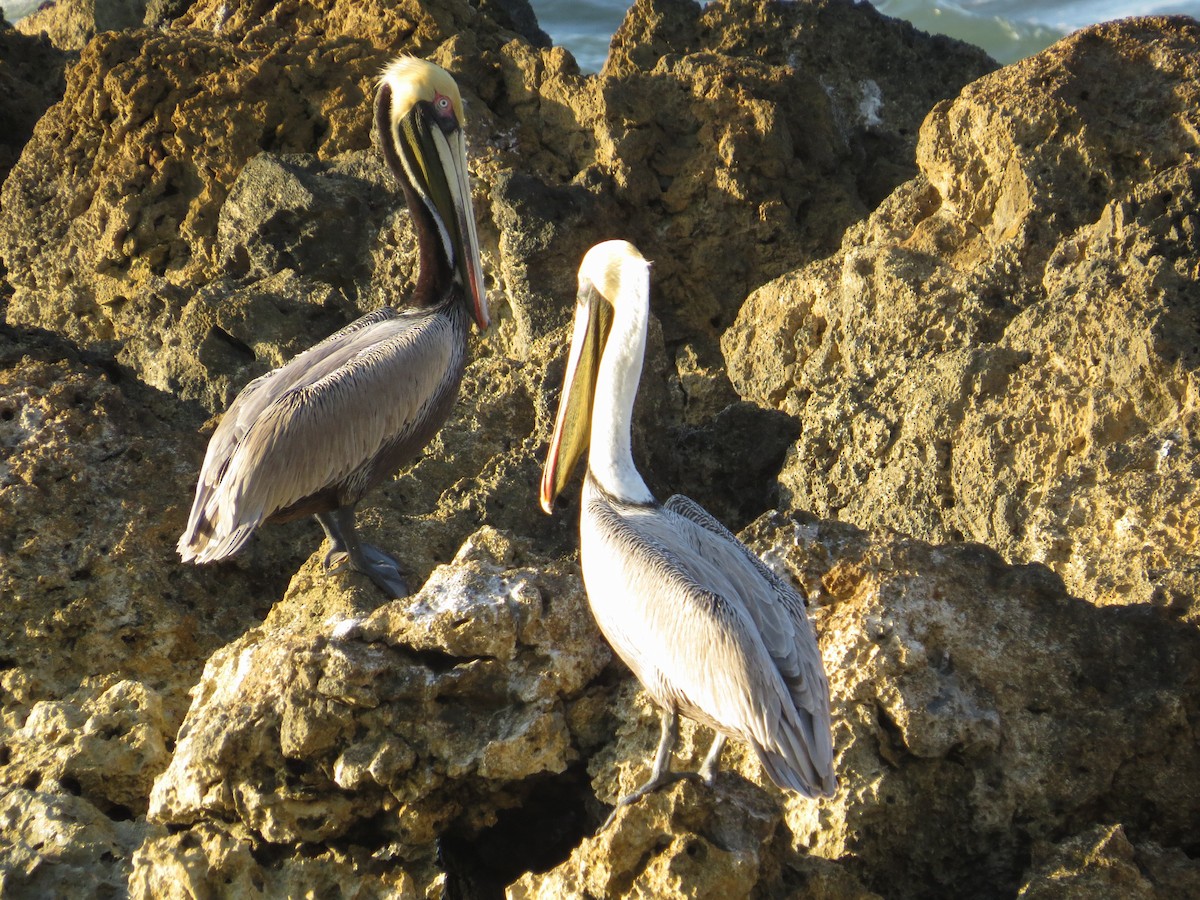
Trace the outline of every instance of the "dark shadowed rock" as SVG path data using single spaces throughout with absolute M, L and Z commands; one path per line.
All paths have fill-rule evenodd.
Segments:
M 261 279 L 287 269 L 345 290 L 370 278 L 369 252 L 387 215 L 397 207 L 397 197 L 374 155 L 365 151 L 340 159 L 331 167 L 311 157 L 259 154 L 244 166 L 221 209 L 217 225 L 217 251 L 219 264 L 225 276 Z
M 32 133 L 36 123 L 46 110 L 61 97 L 65 88 L 63 73 L 67 60 L 67 55 L 53 47 L 45 37 L 29 37 L 16 32 L 0 18 L 0 184 L 6 178 Z

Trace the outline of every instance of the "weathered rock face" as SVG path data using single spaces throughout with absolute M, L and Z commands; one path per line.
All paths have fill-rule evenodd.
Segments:
M 1045 561 L 1081 596 L 1104 603 L 1156 603 L 1195 618 L 1200 580 L 1200 508 L 1190 500 L 1197 479 L 1200 299 L 1198 125 L 1200 31 L 1191 19 L 1159 19 L 1096 27 L 970 85 L 957 99 L 936 106 L 922 128 L 917 159 L 923 171 L 849 234 L 839 254 L 768 284 L 751 296 L 723 341 L 731 378 L 742 396 L 801 417 L 805 426 L 780 479 L 786 503 L 868 526 L 889 526 L 939 541 L 964 537 L 994 546 L 1011 559 Z
M 2 851 L 2 883 L 7 896 L 44 897 L 80 895 L 99 896 L 125 896 L 129 877 L 129 859 L 145 841 L 164 836 L 164 829 L 139 821 L 114 820 L 83 799 L 66 793 L 36 791 L 18 787 L 0 788 L 0 823 L 5 839 Z
M 657 289 L 677 299 L 669 316 L 684 333 L 724 330 L 751 289 L 775 275 L 833 251 L 843 231 L 911 175 L 916 128 L 934 103 L 996 65 L 978 50 L 950 40 L 919 34 L 905 23 L 881 18 L 870 7 L 831 2 L 792 4 L 737 2 L 711 4 L 702 10 L 689 0 L 636 3 L 616 36 L 602 76 L 609 121 L 624 124 L 598 139 L 598 154 L 612 174 L 631 220 L 645 222 L 635 241 L 655 263 Z M 646 226 L 660 218 L 668 224 L 661 234 Z M 719 262 L 720 278 L 712 277 L 713 262 Z
M 1026 874 L 1034 847 L 1043 858 L 1062 836 L 1085 833 L 1094 822 L 1118 823 L 1146 856 L 1191 841 L 1200 807 L 1200 753 L 1195 746 L 1196 688 L 1200 681 L 1200 633 L 1148 609 L 1100 608 L 1067 595 L 1060 580 L 1042 566 L 1010 567 L 986 547 L 967 544 L 936 546 L 801 515 L 767 514 L 742 533 L 750 547 L 807 588 L 831 685 L 839 790 L 827 803 L 789 797 L 777 821 L 778 798 L 760 808 L 735 775 L 720 776 L 715 791 L 698 800 L 689 784 L 655 797 L 671 827 L 648 823 L 642 804 L 620 815 L 611 830 L 584 842 L 555 871 L 522 879 L 515 896 L 700 896 L 712 878 L 713 896 L 865 896 L 870 888 L 887 897 L 1013 896 L 1023 881 L 1044 882 L 1055 870 L 1047 861 Z M 613 744 L 597 753 L 593 772 L 598 796 L 612 798 L 644 779 L 653 750 L 652 711 L 623 701 Z M 757 760 L 741 746 L 728 748 L 725 765 L 763 784 Z M 681 737 L 681 764 L 699 765 L 708 739 L 693 727 Z M 1168 854 L 1161 868 L 1188 885 L 1196 868 Z M 738 809 L 739 832 L 723 831 L 720 810 Z M 831 873 L 806 856 L 843 861 Z M 1155 895 L 1156 874 L 1141 885 Z
M 523 2 L 151 3 L 144 28 L 90 38 L 0 191 L 5 317 L 0 348 L 0 893 L 38 898 L 72 889 L 141 897 L 240 895 L 765 897 L 1185 895 L 1196 883 L 1198 641 L 1193 604 L 1195 335 L 1194 25 L 1169 19 L 1096 29 L 1000 73 L 986 57 L 846 3 L 640 2 L 631 9 L 603 74 L 583 78 L 567 52 L 550 47 Z M 808 588 L 833 689 L 840 792 L 821 805 L 779 794 L 743 746 L 730 746 L 715 788 L 683 782 L 623 811 L 611 829 L 593 835 L 612 800 L 646 777 L 657 714 L 594 630 L 573 562 L 575 508 L 543 517 L 534 504 L 580 257 L 594 241 L 628 236 L 654 261 L 654 318 L 634 440 L 654 489 L 695 495 Z M 416 275 L 411 223 L 369 137 L 373 75 L 398 51 L 431 57 L 454 72 L 468 102 L 472 173 L 496 328 L 476 341 L 458 407 L 424 455 L 368 499 L 359 518 L 373 542 L 397 552 L 417 593 L 390 604 L 355 573 L 324 571 L 311 522 L 267 528 L 228 564 L 184 568 L 173 553 L 213 418 L 248 381 L 367 309 L 404 300 Z M 712 735 L 685 722 L 676 764 L 697 766 Z M 805 515 L 802 508 L 906 529 L 915 539 Z M 1170 609 L 1096 607 L 1123 594 Z M 964 534 L 994 547 L 946 543 Z
M 955 894 L 989 895 L 1014 889 L 1032 844 L 1079 832 L 1095 822 L 1121 822 L 1135 838 L 1174 847 L 1190 839 L 1200 806 L 1200 754 L 1194 746 L 1195 686 L 1200 680 L 1200 636 L 1195 629 L 1143 608 L 1099 608 L 1068 595 L 1057 578 L 1041 566 L 1008 567 L 989 549 L 971 543 L 936 547 L 799 516 L 762 518 L 745 534 L 764 555 L 784 564 L 824 604 L 816 620 L 839 717 L 835 729 L 839 771 L 857 773 L 816 816 L 812 803 L 789 800 L 787 820 L 798 843 L 825 857 L 859 859 L 858 873 L 887 896 L 928 896 L 936 885 L 955 885 Z
M 296 282 L 293 293 L 343 321 L 411 290 L 412 244 L 375 218 L 399 201 L 369 143 L 371 81 L 389 55 L 401 50 L 434 57 L 458 76 L 469 103 L 471 147 L 480 181 L 493 187 L 475 197 L 484 221 L 485 261 L 504 295 L 496 298 L 501 325 L 487 349 L 524 359 L 537 356 L 536 343 L 565 321 L 581 254 L 599 238 L 620 234 L 633 239 L 655 260 L 671 384 L 660 386 L 655 434 L 667 438 L 648 448 L 652 472 L 743 523 L 766 507 L 765 491 L 722 491 L 680 465 L 673 446 L 682 439 L 714 448 L 716 457 L 736 461 L 743 451 L 706 423 L 734 398 L 719 365 L 715 331 L 730 321 L 750 288 L 835 247 L 841 232 L 911 169 L 911 138 L 929 104 L 992 66 L 977 50 L 918 36 L 899 24 L 837 4 L 821 16 L 821 37 L 805 11 L 766 17 L 761 3 L 737 13 L 687 4 L 642 5 L 632 11 L 625 31 L 636 34 L 664 16 L 688 37 L 663 60 L 670 71 L 642 71 L 631 63 L 605 79 L 584 78 L 562 50 L 538 50 L 463 1 L 417 4 L 329 3 L 315 19 L 306 4 L 275 3 L 269 16 L 253 4 L 196 3 L 165 31 L 101 34 L 85 48 L 63 102 L 43 118 L 21 167 L 5 182 L 0 253 L 9 262 L 13 295 L 8 319 L 57 331 L 82 345 L 114 353 L 149 383 L 219 410 L 254 368 L 273 365 L 327 321 L 305 322 L 305 315 L 278 323 L 295 331 L 235 335 L 212 309 L 279 295 L 280 264 L 322 283 Z M 883 113 L 851 113 L 859 108 L 847 75 L 824 87 L 807 73 L 813 47 L 834 30 L 841 40 L 879 48 L 867 73 L 888 100 Z M 342 212 L 363 223 L 333 260 L 321 240 L 317 213 L 302 217 L 313 233 L 292 234 L 287 208 L 321 209 L 332 228 Z M 262 151 L 277 157 L 306 152 L 308 174 L 285 186 L 283 173 L 246 165 Z M 766 418 L 760 455 L 774 469 L 792 435 Z M 240 212 L 240 197 L 268 190 L 271 177 L 284 196 Z M 255 216 L 247 246 L 242 246 L 242 215 Z M 500 15 L 501 23 L 528 30 L 517 12 Z M 941 60 L 934 69 L 915 77 L 921 59 Z M 683 420 L 688 406 L 693 425 L 664 429 Z M 864 147 L 875 142 L 878 152 L 868 159 Z
M 1022 888 L 1018 896 L 1032 900 L 1068 897 L 1125 897 L 1132 898 L 1168 896 L 1188 897 L 1200 894 L 1200 865 L 1178 851 L 1165 851 L 1153 844 L 1138 846 L 1131 844 L 1120 826 L 1099 826 L 1042 852 L 1032 876 Z
M 416 596 L 384 605 L 363 619 L 345 619 L 345 610 L 330 612 L 329 586 L 299 584 L 261 626 L 210 657 L 171 760 L 150 794 L 150 820 L 178 826 L 238 821 L 256 844 L 317 844 L 358 832 L 349 842 L 362 845 L 369 825 L 371 847 L 385 848 L 397 868 L 414 867 L 418 878 L 429 878 L 437 838 L 451 829 L 474 835 L 495 823 L 498 812 L 520 804 L 558 778 L 568 788 L 575 779 L 564 775 L 590 745 L 603 706 L 586 700 L 586 689 L 611 657 L 591 620 L 575 568 L 528 552 L 488 528 L 470 538 L 452 563 L 437 570 Z M 323 622 L 289 612 L 316 608 L 331 615 Z M 156 858 L 139 866 L 176 865 Z
M 16 23 L 16 30 L 31 36 L 45 35 L 55 46 L 63 50 L 79 51 L 99 32 L 131 29 L 142 25 L 147 16 L 147 0 L 53 0 L 42 8 L 36 10 Z
M 161 485 L 187 485 L 203 447 L 194 431 L 201 419 L 174 400 L 147 388 L 107 361 L 86 361 L 59 340 L 26 336 L 18 349 L 5 331 L 0 376 L 0 522 L 0 595 L 0 637 L 5 665 L 0 680 L 0 729 L 5 737 L 0 784 L 74 792 L 106 812 L 126 816 L 143 812 L 155 770 L 165 765 L 172 740 L 206 656 L 254 622 L 257 604 L 248 598 L 278 593 L 287 583 L 278 573 L 236 565 L 224 571 L 219 594 L 200 571 L 180 568 L 173 552 L 175 533 L 185 521 L 188 500 L 183 492 L 160 490 Z M 270 535 L 251 558 L 279 543 Z M 228 596 L 242 597 L 242 606 L 227 604 Z

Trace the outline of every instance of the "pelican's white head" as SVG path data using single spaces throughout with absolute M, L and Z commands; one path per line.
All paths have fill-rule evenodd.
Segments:
M 624 240 L 610 240 L 595 245 L 585 254 L 578 272 L 579 296 L 583 297 L 589 284 L 615 309 L 619 300 L 641 299 L 648 304 L 649 275 L 650 265 L 633 244 Z
M 644 355 L 649 312 L 649 262 L 628 241 L 612 240 L 595 245 L 585 256 L 578 271 L 578 292 L 571 344 L 555 426 L 541 484 L 540 502 L 545 511 L 551 512 L 554 499 L 565 485 L 584 450 L 590 446 L 589 470 L 606 492 L 631 502 L 644 503 L 653 499 L 634 466 L 630 446 L 630 422 Z

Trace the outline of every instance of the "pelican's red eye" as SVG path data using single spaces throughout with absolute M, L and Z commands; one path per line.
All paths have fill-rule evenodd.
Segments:
M 452 103 L 449 97 L 439 93 L 435 93 L 434 102 L 435 109 L 442 114 L 449 114 L 452 110 Z

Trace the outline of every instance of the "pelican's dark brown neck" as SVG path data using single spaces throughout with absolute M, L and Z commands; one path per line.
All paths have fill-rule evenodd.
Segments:
M 418 251 L 418 277 L 410 302 L 412 306 L 423 307 L 435 305 L 445 299 L 453 284 L 453 271 L 443 251 L 437 231 L 437 226 L 428 209 L 406 180 L 400 179 L 417 237 Z
M 391 114 L 392 90 L 385 82 L 380 88 L 376 102 L 376 128 L 385 161 L 394 176 L 401 185 L 417 236 L 418 250 L 418 277 L 409 305 L 417 307 L 427 307 L 439 303 L 446 297 L 453 283 L 454 273 L 438 235 L 438 227 L 432 212 L 412 185 L 395 149 L 391 133 Z

